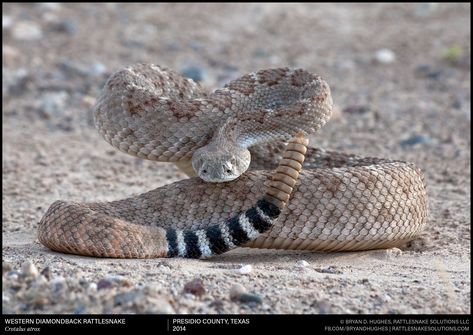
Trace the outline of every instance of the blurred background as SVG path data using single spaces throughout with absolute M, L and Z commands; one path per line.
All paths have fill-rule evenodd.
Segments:
M 395 143 L 417 143 L 454 141 L 455 133 L 467 132 L 470 119 L 470 4 L 151 4 L 45 4 L 4 4 L 2 20 L 3 34 L 3 95 L 4 114 L 11 123 L 10 117 L 44 123 L 53 131 L 73 131 L 85 125 L 84 120 L 89 120 L 94 101 L 108 76 L 119 68 L 138 62 L 155 63 L 172 68 L 212 89 L 246 73 L 269 67 L 301 67 L 322 75 L 330 84 L 339 114 L 347 118 L 354 132 L 363 131 L 367 128 L 375 128 L 376 117 L 384 120 L 405 119 L 391 132 L 386 132 L 386 137 L 395 137 Z M 437 120 L 443 120 L 447 115 L 462 118 L 463 129 L 432 129 Z M 330 122 L 327 127 L 335 127 L 342 121 Z M 347 138 L 347 144 L 355 145 L 356 141 Z M 389 146 L 391 138 L 387 138 L 383 146 Z M 450 126 L 442 122 L 442 128 Z
M 114 71 L 136 62 L 153 63 L 171 68 L 211 89 L 215 89 L 244 74 L 271 67 L 303 68 L 322 76 L 330 85 L 335 105 L 332 120 L 312 137 L 312 145 L 359 154 L 412 161 L 424 171 L 428 185 L 430 214 L 428 229 L 405 250 L 427 252 L 463 263 L 462 257 L 469 257 L 470 215 L 471 85 L 470 4 L 374 4 L 98 4 L 2 4 L 3 182 L 3 234 L 8 260 L 20 262 L 24 254 L 37 255 L 40 246 L 33 244 L 37 223 L 51 203 L 58 199 L 86 201 L 119 199 L 183 178 L 183 174 L 171 165 L 146 161 L 117 152 L 100 137 L 93 124 L 93 105 L 106 80 Z M 469 275 L 455 282 L 459 300 L 437 307 L 421 300 L 449 302 L 439 295 L 434 297 L 413 292 L 400 304 L 415 312 L 469 312 Z M 370 312 L 387 312 L 389 307 L 381 304 Z M 15 311 L 18 305 L 11 300 L 7 311 Z M 285 303 L 272 311 L 286 312 Z M 433 296 L 444 289 L 429 289 Z M 390 287 L 396 280 L 380 286 Z M 347 312 L 342 307 L 334 312 Z

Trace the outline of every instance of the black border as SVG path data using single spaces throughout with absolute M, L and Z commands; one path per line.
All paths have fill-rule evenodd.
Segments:
M 36 315 L 26 315 L 2 315 L 2 329 L 5 333 L 9 332 L 14 333 L 22 332 L 35 333 L 40 332 L 49 334 L 53 331 L 76 330 L 139 330 L 143 327 L 149 328 L 156 334 L 216 334 L 228 331 L 247 332 L 260 331 L 263 335 L 268 332 L 280 333 L 284 329 L 310 331 L 311 334 L 328 333 L 332 334 L 337 333 L 390 333 L 394 334 L 409 333 L 426 333 L 457 334 L 470 332 L 470 325 L 471 315 L 431 315 L 427 314 L 411 315 L 295 315 L 288 314 L 264 315 L 241 315 L 229 314 L 207 315 L 129 315 L 58 315 L 54 314 Z

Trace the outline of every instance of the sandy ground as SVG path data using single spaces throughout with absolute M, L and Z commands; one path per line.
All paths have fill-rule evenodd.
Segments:
M 291 4 L 159 4 L 153 5 L 3 4 L 3 205 L 2 209 L 3 313 L 390 313 L 470 313 L 470 140 L 470 4 L 365 4 Z M 366 155 L 414 161 L 425 172 L 429 197 L 428 227 L 414 240 L 398 249 L 347 253 L 317 253 L 240 249 L 205 261 L 177 259 L 131 260 L 99 259 L 61 254 L 46 249 L 36 238 L 37 224 L 51 203 L 58 199 L 81 201 L 107 201 L 135 195 L 186 177 L 173 166 L 130 157 L 108 146 L 93 127 L 92 112 L 95 99 L 108 76 L 118 68 L 137 62 L 150 62 L 175 68 L 212 89 L 245 73 L 264 68 L 282 66 L 301 67 L 321 75 L 330 83 L 336 108 L 334 118 L 311 139 L 314 145 Z M 230 290 L 237 283 L 249 291 L 245 301 L 231 301 Z M 202 282 L 184 287 L 196 277 Z M 246 273 L 239 268 L 253 267 Z

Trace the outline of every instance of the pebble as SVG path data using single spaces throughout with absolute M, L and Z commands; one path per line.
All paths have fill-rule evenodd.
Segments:
M 423 144 L 431 142 L 431 138 L 429 136 L 425 135 L 414 135 L 404 140 L 400 141 L 400 145 L 404 147 L 409 146 L 414 146 L 419 144 Z
M 74 35 L 77 31 L 77 26 L 74 21 L 68 20 L 63 20 L 65 21 L 58 22 L 52 25 L 51 29 L 56 32 L 63 33 L 65 33 L 69 35 Z
M 370 110 L 371 109 L 367 106 L 361 105 L 357 106 L 349 106 L 343 109 L 343 112 L 349 114 L 365 114 L 369 112 Z
M 196 66 L 187 66 L 181 71 L 184 76 L 193 80 L 196 82 L 202 81 L 203 79 L 203 72 L 201 68 Z
M 106 289 L 111 287 L 112 286 L 112 282 L 106 279 L 101 279 L 96 285 L 97 290 Z
M 79 303 L 79 305 L 75 307 L 73 313 L 76 314 L 82 314 L 86 312 L 87 308 L 87 306 L 85 304 L 81 303 Z
M 21 268 L 21 274 L 27 277 L 37 277 L 39 274 L 38 270 L 35 265 L 31 262 L 29 261 L 25 261 L 27 262 L 24 262 Z
M 261 304 L 262 303 L 262 299 L 259 295 L 251 293 L 248 293 L 245 287 L 240 284 L 236 284 L 234 285 L 233 285 L 230 291 L 230 297 L 231 301 L 238 302 L 251 305 Z
M 232 301 L 237 299 L 241 294 L 247 293 L 247 291 L 245 287 L 240 284 L 236 284 L 232 286 L 230 292 L 230 298 Z
M 427 64 L 421 64 L 415 67 L 415 73 L 418 77 L 423 78 L 425 78 L 433 80 L 437 80 L 441 78 L 444 74 L 446 72 L 441 68 L 436 68 L 431 66 Z
M 42 96 L 39 108 L 40 115 L 45 119 L 57 118 L 63 115 L 66 108 L 66 103 L 69 96 L 67 92 L 63 91 L 57 92 L 47 92 Z
M 118 275 L 110 274 L 105 277 L 105 280 L 118 284 L 118 285 L 128 287 L 133 286 L 129 279 L 121 275 Z
M 236 297 L 234 301 L 237 301 L 244 304 L 253 305 L 258 305 L 262 303 L 263 302 L 261 297 L 260 296 L 256 294 L 246 293 L 242 293 L 242 294 L 237 297 Z
M 342 274 L 343 272 L 335 267 L 336 266 L 330 266 L 326 268 L 316 269 L 316 271 L 321 273 L 338 274 Z
M 310 264 L 306 261 L 304 260 L 300 260 L 296 262 L 295 266 L 298 268 L 304 268 L 308 266 Z
M 201 279 L 197 278 L 196 278 L 191 281 L 185 284 L 184 288 L 184 292 L 192 294 L 196 296 L 200 297 L 205 294 L 206 291 L 203 283 Z
M 44 276 L 47 280 L 50 280 L 51 278 L 51 271 L 49 266 L 46 267 L 42 270 L 41 270 L 40 274 Z
M 242 275 L 250 274 L 253 270 L 253 269 L 252 265 L 245 265 L 240 268 L 235 270 L 238 273 Z
M 19 277 L 17 272 L 15 271 L 9 271 L 7 274 L 7 278 L 13 281 L 16 281 L 18 278 Z
M 91 73 L 96 76 L 100 76 L 105 74 L 106 72 L 107 74 L 107 67 L 103 64 L 99 62 L 96 62 L 92 64 L 91 69 Z
M 381 49 L 375 52 L 375 60 L 380 63 L 383 64 L 388 64 L 392 63 L 396 60 L 396 56 L 394 52 L 388 49 Z
M 12 34 L 14 38 L 18 40 L 29 41 L 37 40 L 42 38 L 43 36 L 42 30 L 39 26 L 32 22 L 19 22 L 12 26 Z

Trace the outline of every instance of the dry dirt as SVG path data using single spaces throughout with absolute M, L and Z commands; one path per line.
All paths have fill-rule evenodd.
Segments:
M 471 313 L 470 306 L 470 167 L 471 133 L 470 94 L 470 4 L 105 4 L 3 4 L 3 214 L 3 313 Z M 213 89 L 240 75 L 264 68 L 284 66 L 305 68 L 321 75 L 330 83 L 336 108 L 334 118 L 311 139 L 314 145 L 360 154 L 412 161 L 424 170 L 428 184 L 429 208 L 428 226 L 414 241 L 393 250 L 340 253 L 320 253 L 241 249 L 205 261 L 180 259 L 125 260 L 89 258 L 52 252 L 37 242 L 36 226 L 50 204 L 57 199 L 80 201 L 106 201 L 127 197 L 185 178 L 174 166 L 126 156 L 109 146 L 94 129 L 92 115 L 94 102 L 107 77 L 118 68 L 137 62 L 154 63 L 174 68 Z M 239 283 L 250 292 L 246 303 L 230 300 L 231 287 Z M 202 280 L 189 289 L 184 286 L 196 277 Z M 246 265 L 253 267 L 245 275 L 237 270 Z

